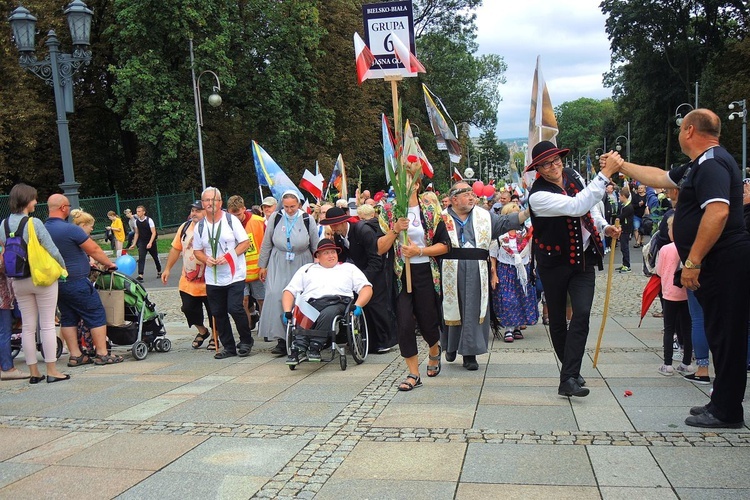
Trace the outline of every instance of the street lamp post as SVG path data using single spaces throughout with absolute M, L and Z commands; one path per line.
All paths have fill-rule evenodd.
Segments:
M 11 14 L 9 18 L 15 43 L 20 54 L 19 59 L 20 66 L 28 70 L 53 87 L 56 109 L 56 114 L 64 181 L 60 186 L 73 207 L 79 207 L 79 184 L 75 179 L 67 114 L 74 112 L 73 90 L 73 75 L 83 65 L 87 65 L 91 59 L 91 52 L 89 48 L 91 24 L 93 13 L 82 0 L 72 0 L 64 10 L 71 36 L 73 47 L 72 54 L 61 53 L 59 41 L 54 30 L 48 31 L 46 44 L 49 56 L 40 61 L 35 55 L 36 18 L 25 8 L 19 5 Z
M 626 153 L 627 161 L 630 162 L 631 145 L 630 144 L 630 122 L 628 122 L 627 132 L 627 136 L 620 135 L 615 139 L 616 145 L 616 149 L 618 152 L 621 151 L 622 147 L 619 141 L 621 138 L 626 140 Z
M 695 108 L 689 103 L 683 103 L 679 105 L 678 105 L 675 111 L 675 121 L 677 126 L 680 127 L 684 117 L 680 112 L 679 110 L 684 106 L 688 106 L 691 112 Z
M 736 104 L 737 105 L 742 107 L 742 111 L 736 111 L 731 113 L 728 118 L 729 120 L 733 120 L 737 117 L 742 117 L 742 174 L 744 178 L 748 176 L 746 168 L 747 156 L 747 117 L 746 100 L 744 99 L 739 101 L 734 101 L 728 105 L 728 109 L 733 110 Z
M 196 79 L 192 37 L 189 41 L 194 100 L 196 117 L 200 167 L 201 173 L 202 190 L 206 190 L 206 182 L 202 138 L 202 128 L 203 124 L 202 109 L 202 104 L 200 94 L 200 78 L 205 74 L 211 74 L 215 79 L 216 84 L 213 88 L 213 92 L 208 99 L 208 103 L 213 107 L 217 107 L 221 105 L 222 99 L 218 93 L 221 89 L 219 79 L 216 73 L 210 70 L 206 70 L 201 72 Z

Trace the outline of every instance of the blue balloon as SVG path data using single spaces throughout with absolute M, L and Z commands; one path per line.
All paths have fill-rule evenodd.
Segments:
M 115 263 L 118 268 L 118 272 L 128 275 L 132 275 L 136 269 L 136 263 L 135 259 L 131 256 L 126 254 L 127 255 L 122 255 L 116 259 Z

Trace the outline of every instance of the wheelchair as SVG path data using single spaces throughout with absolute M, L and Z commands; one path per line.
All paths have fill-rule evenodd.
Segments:
M 335 317 L 329 330 L 324 330 L 304 328 L 298 324 L 299 313 L 296 305 L 293 311 L 293 319 L 287 324 L 286 333 L 287 356 L 291 356 L 294 339 L 296 335 L 302 335 L 306 332 L 321 336 L 326 333 L 327 337 L 326 346 L 321 350 L 322 362 L 331 362 L 338 353 L 341 371 L 346 370 L 347 366 L 346 345 L 350 346 L 349 350 L 356 364 L 362 364 L 366 359 L 368 352 L 369 341 L 367 325 L 364 310 L 360 316 L 353 315 L 354 300 L 352 299 L 347 304 L 344 313 Z M 290 370 L 294 370 L 299 365 L 288 365 Z

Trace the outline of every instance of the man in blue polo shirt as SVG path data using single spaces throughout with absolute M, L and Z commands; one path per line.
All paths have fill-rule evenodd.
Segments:
M 98 294 L 88 277 L 90 271 L 89 256 L 113 271 L 117 268 L 100 247 L 79 227 L 66 221 L 71 209 L 70 201 L 62 194 L 53 194 L 48 200 L 49 216 L 45 226 L 64 259 L 68 273 L 68 279 L 59 281 L 58 306 L 60 314 L 61 333 L 67 345 L 70 356 L 67 366 L 72 367 L 93 363 L 100 365 L 119 363 L 124 359 L 120 356 L 109 355 L 106 343 L 106 315 Z M 77 329 L 80 319 L 90 329 L 96 351 L 94 360 L 81 352 L 77 339 Z
M 684 421 L 687 425 L 706 428 L 741 428 L 744 424 L 742 403 L 746 386 L 747 325 L 750 300 L 750 237 L 745 228 L 743 216 L 743 185 L 741 173 L 734 158 L 719 144 L 721 121 L 716 114 L 706 109 L 695 109 L 685 117 L 680 127 L 679 140 L 682 150 L 692 161 L 668 172 L 658 168 L 641 166 L 626 162 L 614 151 L 600 158 L 600 164 L 621 163 L 623 173 L 653 187 L 680 187 L 679 202 L 673 225 L 674 239 L 682 264 L 680 284 L 692 290 L 703 308 L 706 335 L 713 358 L 716 374 L 710 404 L 691 408 L 689 417 Z

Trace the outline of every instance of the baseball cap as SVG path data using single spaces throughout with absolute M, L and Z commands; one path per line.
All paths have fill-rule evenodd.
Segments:
M 272 206 L 277 205 L 277 201 L 274 197 L 270 196 L 263 199 L 262 202 L 261 206 Z
M 198 210 L 203 210 L 203 206 L 202 205 L 201 200 L 195 200 L 195 201 L 189 204 L 189 208 L 194 208 Z

